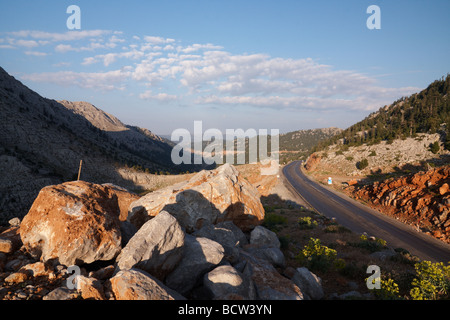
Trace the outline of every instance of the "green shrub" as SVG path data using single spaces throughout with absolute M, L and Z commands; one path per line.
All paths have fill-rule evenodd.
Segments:
M 437 141 L 431 144 L 430 145 L 430 150 L 433 154 L 437 154 L 439 152 L 440 148 L 439 141 Z
M 334 224 L 330 224 L 324 228 L 324 232 L 327 233 L 351 233 L 351 230 L 343 226 Z
M 367 168 L 369 164 L 367 159 L 365 158 L 363 159 L 357 163 L 357 168 L 360 170 L 362 170 L 366 168 L 366 166 Z
M 297 255 L 297 259 L 309 269 L 315 271 L 327 272 L 336 260 L 337 254 L 336 250 L 328 248 L 327 246 L 322 245 L 319 239 L 310 238 L 308 244 L 304 246 L 303 250 Z
M 372 151 L 369 155 L 370 156 L 376 156 L 376 151 Z
M 279 226 L 287 223 L 287 218 L 274 213 L 266 213 L 264 220 L 262 225 L 268 229 L 274 231 L 278 230 Z
M 317 227 L 318 223 L 310 217 L 302 217 L 298 219 L 298 223 L 299 223 L 301 229 L 312 229 L 316 227 Z
M 415 300 L 432 300 L 447 299 L 449 298 L 450 282 L 450 266 L 446 266 L 441 262 L 437 263 L 433 263 L 429 261 L 423 261 L 416 264 L 415 263 L 416 277 L 412 282 L 413 287 L 410 291 L 411 297 Z
M 400 294 L 399 293 L 399 286 L 393 281 L 395 280 L 388 278 L 390 279 L 381 279 L 380 283 L 382 287 L 378 290 L 373 291 L 376 297 L 383 300 L 396 300 L 401 298 Z
M 356 261 L 350 261 L 352 262 L 346 264 L 339 272 L 342 275 L 349 278 L 356 279 L 363 279 L 366 274 L 366 268 L 361 266 L 359 266 L 354 262 Z
M 360 238 L 360 242 L 351 244 L 352 246 L 357 247 L 368 250 L 371 253 L 383 250 L 386 246 L 386 241 L 382 239 L 376 238 L 375 240 L 371 240 L 365 235 L 361 235 Z

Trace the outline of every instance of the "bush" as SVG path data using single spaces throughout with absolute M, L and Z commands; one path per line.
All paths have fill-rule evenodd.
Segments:
M 315 271 L 327 272 L 329 268 L 333 265 L 336 260 L 337 254 L 336 250 L 328 248 L 327 246 L 322 245 L 319 239 L 310 238 L 308 244 L 304 246 L 304 249 L 297 255 L 297 259 L 309 269 Z
M 334 222 L 332 222 L 323 229 L 325 233 L 350 233 L 353 232 L 349 229 L 345 227 Z
M 430 150 L 433 154 L 437 154 L 439 152 L 440 148 L 439 141 L 437 141 L 431 144 L 430 145 Z
M 396 300 L 401 298 L 400 294 L 399 293 L 399 286 L 393 281 L 395 280 L 388 278 L 390 279 L 384 280 L 386 279 L 381 279 L 381 288 L 378 290 L 374 290 L 375 296 L 380 299 L 385 300 Z
M 265 215 L 264 220 L 262 225 L 268 229 L 273 231 L 277 231 L 279 227 L 279 225 L 282 225 L 287 223 L 287 218 L 273 213 L 269 213 Z
M 372 253 L 383 250 L 386 246 L 386 241 L 382 239 L 376 238 L 375 240 L 371 240 L 365 235 L 361 235 L 360 238 L 360 242 L 351 244 L 352 246 L 357 247 L 368 250 L 371 254 Z
M 365 158 L 363 159 L 357 163 L 357 168 L 360 170 L 362 170 L 366 168 L 366 166 L 367 168 L 369 164 L 367 159 Z
M 445 266 L 442 262 L 438 263 L 433 263 L 429 261 L 423 261 L 416 264 L 415 263 L 416 277 L 412 282 L 413 287 L 410 291 L 411 297 L 415 300 L 431 300 L 448 299 L 450 296 L 449 292 L 450 288 L 450 266 Z
M 301 217 L 303 218 L 299 218 L 298 221 L 299 224 L 301 229 L 312 229 L 316 227 L 317 227 L 318 223 L 310 217 Z

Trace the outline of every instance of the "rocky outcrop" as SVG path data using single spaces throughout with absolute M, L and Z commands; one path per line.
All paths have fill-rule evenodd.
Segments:
M 264 219 L 264 210 L 260 201 L 258 192 L 255 187 L 240 176 L 238 171 L 232 166 L 227 163 L 215 170 L 200 172 L 193 177 L 189 181 L 155 191 L 132 203 L 130 209 L 128 220 L 139 227 L 147 220 L 164 210 L 173 215 L 185 229 L 191 232 L 201 228 L 204 223 L 216 223 L 229 220 L 234 222 L 238 227 L 244 230 L 251 230 Z
M 327 172 L 327 175 L 336 176 L 346 176 L 348 180 L 358 179 L 362 177 L 380 172 L 384 173 L 395 172 L 399 170 L 407 170 L 416 167 L 421 166 L 426 163 L 433 163 L 436 165 L 444 165 L 449 162 L 450 155 L 450 151 L 445 149 L 441 141 L 442 137 L 439 133 L 431 134 L 420 133 L 415 137 L 410 137 L 403 139 L 396 139 L 392 141 L 384 141 L 374 144 L 365 144 L 353 146 L 347 145 L 343 145 L 341 141 L 311 155 L 306 163 L 308 172 L 314 172 L 314 174 L 320 176 L 322 172 Z M 439 141 L 440 147 L 439 152 L 435 154 L 431 151 L 429 145 Z M 364 159 L 367 160 L 368 166 L 364 168 L 358 166 Z
M 450 243 L 450 194 L 448 185 L 450 182 L 450 165 L 421 172 L 401 178 L 393 178 L 367 185 L 358 185 L 349 187 L 346 189 L 352 196 L 365 201 L 375 208 L 386 214 L 393 216 L 422 230 L 429 233 L 437 238 Z
M 316 169 L 321 160 L 321 156 L 318 154 L 316 153 L 312 153 L 308 158 L 305 164 L 305 169 L 308 171 L 312 171 Z
M 202 223 L 184 215 L 191 211 L 181 206 L 176 208 L 184 210 L 181 215 L 175 211 L 161 210 L 156 214 L 147 216 L 146 221 L 135 232 L 129 231 L 127 244 L 121 241 L 123 229 L 119 225 L 130 221 L 120 221 L 125 215 L 123 203 L 132 202 L 129 214 L 135 206 L 135 196 L 116 186 L 95 184 L 78 181 L 43 188 L 29 212 L 20 224 L 14 220 L 14 226 L 0 234 L 0 239 L 9 239 L 14 247 L 6 246 L 0 254 L 0 299 L 33 299 L 56 300 L 82 299 L 105 300 L 161 300 L 202 299 L 301 300 L 307 298 L 322 298 L 313 292 L 318 288 L 298 283 L 298 279 L 284 276 L 285 260 L 280 248 L 280 243 L 275 234 L 262 226 L 253 226 L 265 215 L 258 197 L 249 197 L 251 190 L 230 165 L 211 172 L 203 172 L 184 185 L 201 191 L 210 186 L 212 200 L 220 207 L 239 199 L 244 209 L 241 213 L 259 209 L 257 217 L 240 217 L 217 209 L 218 215 L 213 217 L 201 212 L 192 218 L 205 217 Z M 225 192 L 220 203 L 219 192 Z M 172 208 L 171 202 L 162 208 Z M 201 205 L 190 209 L 205 209 Z

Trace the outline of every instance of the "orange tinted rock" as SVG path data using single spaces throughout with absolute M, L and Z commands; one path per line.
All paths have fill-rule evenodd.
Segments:
M 321 158 L 318 154 L 314 153 L 307 159 L 307 160 L 305 164 L 305 168 L 307 171 L 311 171 L 315 170 L 315 169 L 320 162 Z
M 119 223 L 119 209 L 117 197 L 110 187 L 98 185 L 81 181 L 75 181 L 43 188 L 34 202 L 30 210 L 21 223 L 20 234 L 24 246 L 34 258 L 39 258 L 43 261 L 58 259 L 59 263 L 69 266 L 74 264 L 89 263 L 99 260 L 111 260 L 121 251 L 121 237 Z
M 445 183 L 439 188 L 439 192 L 441 195 L 445 195 L 448 191 L 449 189 L 449 185 L 446 183 Z
M 440 167 L 432 169 L 425 172 L 421 172 L 408 176 L 377 182 L 372 185 L 356 186 L 352 192 L 354 196 L 362 199 L 383 213 L 403 218 L 402 220 L 416 226 L 424 228 L 434 224 L 439 226 L 440 230 L 435 231 L 433 235 L 449 243 L 450 233 L 447 229 L 447 223 L 450 224 L 450 214 L 448 214 L 450 205 L 449 191 L 450 165 Z

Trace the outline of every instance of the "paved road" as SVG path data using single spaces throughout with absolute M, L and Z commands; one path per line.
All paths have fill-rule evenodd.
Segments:
M 428 235 L 416 231 L 413 227 L 409 226 L 364 205 L 339 192 L 330 189 L 310 180 L 300 169 L 300 162 L 296 161 L 288 165 L 283 168 L 283 174 L 296 192 L 317 211 L 321 214 L 329 218 L 335 218 L 337 222 L 355 232 L 360 233 L 366 232 L 369 235 L 386 240 L 389 246 L 396 248 L 404 248 L 416 255 L 423 260 L 429 260 L 434 262 L 441 261 L 445 263 L 450 262 L 450 245 L 444 243 Z

